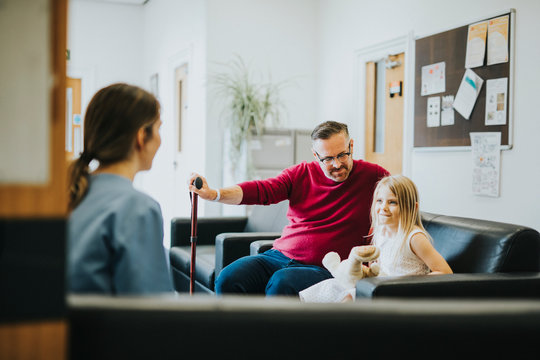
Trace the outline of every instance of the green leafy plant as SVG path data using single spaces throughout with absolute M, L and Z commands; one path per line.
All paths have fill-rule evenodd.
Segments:
M 236 171 L 236 160 L 241 157 L 243 146 L 247 146 L 253 137 L 259 137 L 267 125 L 278 127 L 281 123 L 283 107 L 279 94 L 284 82 L 276 84 L 269 82 L 254 82 L 250 69 L 238 55 L 234 60 L 224 65 L 227 70 L 213 75 L 213 84 L 224 105 L 223 119 L 225 127 L 229 130 L 230 138 L 230 145 L 229 154 L 233 170 Z M 252 171 L 251 162 L 248 156 L 248 173 Z

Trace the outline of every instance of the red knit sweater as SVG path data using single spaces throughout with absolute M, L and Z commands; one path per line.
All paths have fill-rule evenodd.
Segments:
M 242 204 L 256 204 L 267 205 L 289 199 L 289 209 L 287 213 L 289 224 L 283 229 L 282 236 L 274 242 L 274 248 L 291 258 L 303 263 L 321 266 L 324 255 L 331 251 L 336 251 L 342 259 L 347 258 L 352 247 L 365 244 L 370 225 L 370 208 L 374 189 L 378 180 L 390 173 L 378 165 L 355 159 L 353 169 L 346 181 L 339 183 L 327 178 L 317 162 L 308 163 L 304 162 L 286 169 L 277 177 L 264 180 L 250 181 L 239 184 L 243 191 Z

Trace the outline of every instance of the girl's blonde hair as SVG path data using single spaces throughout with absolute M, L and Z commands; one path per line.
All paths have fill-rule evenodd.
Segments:
M 382 178 L 378 183 L 375 189 L 371 209 L 371 217 L 373 232 L 375 235 L 379 229 L 378 219 L 376 215 L 376 209 L 375 205 L 377 200 L 377 195 L 382 187 L 387 187 L 397 198 L 399 210 L 399 225 L 397 238 L 406 239 L 414 228 L 418 227 L 425 232 L 430 240 L 432 240 L 422 224 L 419 207 L 419 197 L 417 188 L 413 181 L 407 177 L 402 175 L 393 175 Z

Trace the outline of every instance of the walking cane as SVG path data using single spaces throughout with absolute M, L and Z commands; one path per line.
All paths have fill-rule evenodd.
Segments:
M 193 192 L 192 201 L 191 226 L 191 234 L 190 238 L 191 246 L 191 252 L 190 275 L 190 295 L 194 294 L 195 267 L 196 255 L 197 229 L 197 214 L 198 198 L 198 194 L 194 193 Z M 201 177 L 197 177 L 193 183 L 197 189 L 201 189 L 203 184 Z

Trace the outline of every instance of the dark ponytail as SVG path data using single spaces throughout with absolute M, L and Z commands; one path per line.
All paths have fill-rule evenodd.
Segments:
M 69 204 L 68 206 L 70 212 L 79 204 L 86 194 L 88 190 L 89 176 L 89 164 L 91 160 L 87 155 L 83 153 L 79 158 L 75 160 L 71 163 L 69 172 L 70 174 L 69 185 L 70 183 L 69 194 Z
M 150 93 L 138 87 L 122 83 L 110 85 L 98 91 L 89 103 L 84 120 L 84 150 L 80 157 L 73 162 L 70 167 L 69 192 L 69 210 L 72 211 L 82 200 L 88 191 L 89 181 L 89 165 L 92 160 L 97 160 L 100 165 L 109 165 L 127 159 L 134 149 L 136 135 L 139 129 L 145 128 L 149 139 L 152 134 L 152 125 L 159 119 L 160 111 L 160 105 L 156 98 Z

